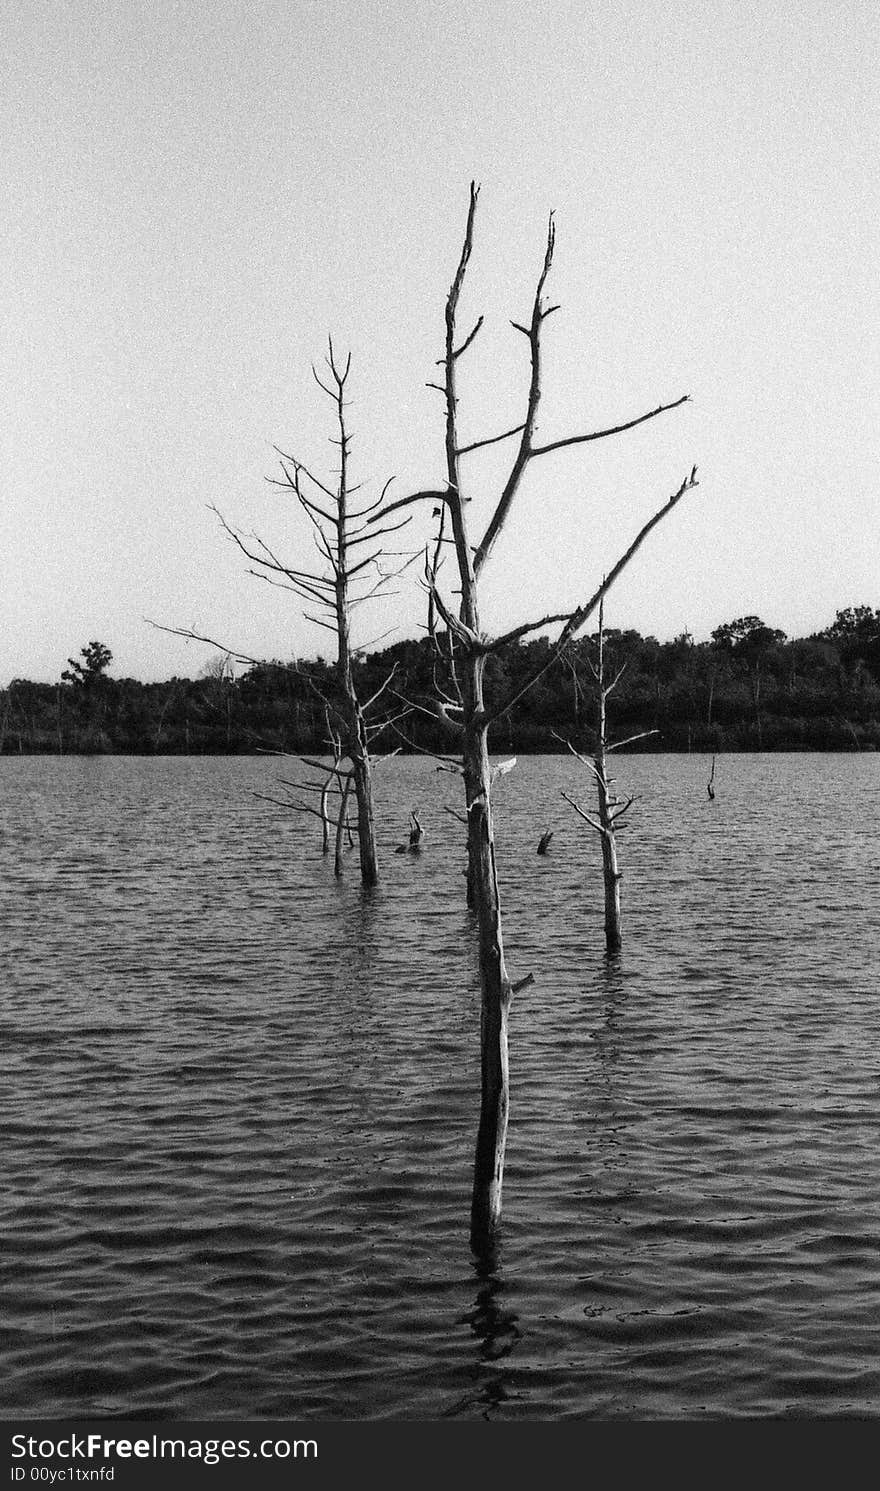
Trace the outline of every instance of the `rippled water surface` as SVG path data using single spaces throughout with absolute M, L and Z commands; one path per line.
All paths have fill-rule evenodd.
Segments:
M 598 845 L 558 795 L 562 786 L 589 802 L 589 782 L 571 758 L 525 758 L 497 787 L 496 823 L 510 976 L 537 976 L 515 1000 L 511 1020 L 512 1103 L 502 1243 L 495 1261 L 476 1263 L 468 1246 L 470 1171 L 477 1116 L 479 996 L 464 882 L 457 782 L 424 758 L 386 762 L 378 777 L 384 880 L 366 899 L 350 853 L 341 884 L 320 854 L 319 826 L 255 800 L 282 773 L 271 759 L 0 759 L 2 1134 L 3 1403 L 6 1415 L 175 1417 L 693 1417 L 701 1415 L 879 1415 L 880 1397 L 880 757 L 857 755 L 719 757 L 714 804 L 707 800 L 702 756 L 618 758 L 620 785 L 641 795 L 622 843 L 625 947 L 617 965 L 603 958 Z M 428 831 L 421 856 L 394 855 L 416 806 Z M 548 857 L 534 853 L 544 828 L 556 829 Z

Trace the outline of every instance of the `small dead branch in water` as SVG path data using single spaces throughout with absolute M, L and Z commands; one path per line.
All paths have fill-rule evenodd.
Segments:
M 621 946 L 621 916 L 620 883 L 622 876 L 618 866 L 616 833 L 627 827 L 624 817 L 634 802 L 634 796 L 624 800 L 617 796 L 613 778 L 607 772 L 607 756 L 614 750 L 657 732 L 653 730 L 641 733 L 616 743 L 607 740 L 607 700 L 621 678 L 624 668 L 619 669 L 610 681 L 606 681 L 604 618 L 604 601 L 599 602 L 596 662 L 588 661 L 596 686 L 596 747 L 592 759 L 585 757 L 559 735 L 569 750 L 590 772 L 595 780 L 598 805 L 598 818 L 587 812 L 564 791 L 560 794 L 575 811 L 600 837 L 602 850 L 605 911 L 605 939 L 608 952 L 617 953 Z

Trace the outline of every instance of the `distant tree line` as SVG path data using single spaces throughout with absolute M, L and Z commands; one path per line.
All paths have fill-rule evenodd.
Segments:
M 616 670 L 625 665 L 613 698 L 617 737 L 656 730 L 634 748 L 645 751 L 880 750 L 880 612 L 861 605 L 839 610 L 832 625 L 808 638 L 791 639 L 750 615 L 716 627 L 709 642 L 696 643 L 687 632 L 667 642 L 605 627 L 605 648 Z M 244 754 L 264 750 L 322 753 L 328 744 L 324 701 L 337 687 L 333 669 L 322 661 L 270 661 L 252 665 L 237 678 L 227 659 L 218 655 L 195 679 L 174 677 L 158 684 L 108 676 L 113 655 L 102 642 L 90 642 L 53 685 L 16 679 L 0 693 L 0 753 Z M 522 753 L 563 751 L 557 734 L 576 737 L 593 746 L 589 661 L 594 638 L 575 640 L 497 724 L 493 749 Z M 448 736 L 430 714 L 435 662 L 431 639 L 403 641 L 354 661 L 357 685 L 364 698 L 381 685 L 395 664 L 395 695 L 418 706 L 374 744 L 377 750 L 447 750 Z M 486 661 L 486 688 L 516 699 L 518 682 L 534 675 L 537 665 L 552 653 L 548 640 L 512 643 Z

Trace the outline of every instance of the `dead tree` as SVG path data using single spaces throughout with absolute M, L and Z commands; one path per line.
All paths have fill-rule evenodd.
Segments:
M 410 822 L 407 843 L 398 846 L 395 850 L 395 854 L 419 854 L 421 850 L 421 841 L 424 836 L 425 831 L 419 819 L 417 810 L 411 810 L 410 815 Z
M 251 573 L 294 594 L 311 608 L 302 614 L 334 637 L 337 697 L 325 697 L 305 669 L 303 673 L 324 704 L 335 760 L 323 785 L 308 781 L 283 783 L 297 793 L 319 790 L 325 847 L 329 847 L 327 829 L 327 782 L 339 783 L 343 800 L 337 825 L 336 872 L 341 873 L 341 839 L 350 786 L 353 790 L 357 809 L 356 829 L 362 882 L 369 887 L 379 880 L 374 818 L 371 742 L 389 723 L 388 717 L 376 719 L 374 712 L 393 675 L 393 671 L 367 701 L 360 701 L 355 674 L 355 649 L 352 642 L 353 618 L 361 606 L 381 595 L 389 595 L 388 585 L 407 565 L 384 569 L 382 538 L 405 527 L 410 517 L 374 528 L 368 522 L 383 505 L 386 489 L 375 502 L 357 505 L 352 500 L 359 487 L 350 483 L 350 439 L 346 419 L 346 389 L 351 367 L 350 353 L 343 366 L 337 362 L 331 338 L 327 358 L 327 383 L 313 367 L 314 380 L 333 403 L 336 433 L 330 440 L 339 450 L 339 463 L 332 486 L 318 477 L 297 457 L 278 450 L 282 477 L 269 480 L 292 494 L 309 522 L 323 567 L 315 570 L 284 564 L 260 537 L 245 538 L 218 515 L 225 530 L 256 568 Z M 297 797 L 283 804 L 294 811 L 315 811 Z M 347 772 L 341 768 L 345 758 L 351 763 Z M 317 764 L 302 758 L 313 770 Z
M 429 600 L 429 628 L 436 637 L 437 654 L 446 656 L 449 666 L 429 711 L 444 723 L 460 754 L 467 823 L 469 893 L 477 918 L 482 994 L 481 1029 L 481 1108 L 475 1160 L 471 1218 L 473 1243 L 478 1252 L 490 1244 L 501 1216 L 503 1172 L 509 1104 L 508 1020 L 512 994 L 532 979 L 532 975 L 512 985 L 505 963 L 490 793 L 499 770 L 489 767 L 488 731 L 544 673 L 549 662 L 537 667 L 516 692 L 491 703 L 484 697 L 484 672 L 488 656 L 527 635 L 561 623 L 550 660 L 561 655 L 654 526 L 661 521 L 696 482 L 696 467 L 662 508 L 643 527 L 594 595 L 576 610 L 539 617 L 492 639 L 482 628 L 479 604 L 479 581 L 505 523 L 527 467 L 549 452 L 594 441 L 627 430 L 685 402 L 687 395 L 616 426 L 539 443 L 535 434 L 541 391 L 541 339 L 545 321 L 557 307 L 545 303 L 544 291 L 554 252 L 554 221 L 550 218 L 545 252 L 528 324 L 511 323 L 528 343 L 531 367 L 524 420 L 512 428 L 465 444 L 459 432 L 457 366 L 484 324 L 482 316 L 463 337 L 457 327 L 459 303 L 472 248 L 478 189 L 472 182 L 463 246 L 445 306 L 445 351 L 440 361 L 442 382 L 432 384 L 443 396 L 445 411 L 445 481 L 442 487 L 420 491 L 383 506 L 373 517 L 385 519 L 411 504 L 429 502 L 440 520 L 432 545 L 426 550 L 425 579 Z M 511 439 L 517 442 L 508 474 L 483 534 L 474 545 L 463 463 L 470 453 Z M 457 603 L 447 603 L 438 582 L 443 556 L 451 541 L 457 568 Z
M 609 742 L 607 734 L 607 701 L 626 668 L 625 662 L 611 680 L 607 681 L 604 630 L 604 608 L 601 601 L 599 607 L 596 662 L 587 660 L 595 682 L 596 696 L 596 746 L 592 759 L 581 754 L 567 741 L 568 749 L 593 774 L 597 792 L 598 816 L 588 813 L 564 790 L 561 795 L 575 811 L 599 836 L 602 850 L 604 895 L 604 925 L 606 949 L 611 954 L 618 953 L 622 945 L 621 928 L 621 874 L 618 862 L 616 833 L 627 826 L 624 817 L 635 801 L 634 796 L 623 800 L 617 796 L 614 778 L 608 774 L 607 758 L 610 753 L 656 733 L 656 729 L 642 732 L 617 742 Z

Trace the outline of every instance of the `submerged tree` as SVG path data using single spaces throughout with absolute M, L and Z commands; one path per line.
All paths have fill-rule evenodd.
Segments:
M 352 501 L 360 486 L 351 484 L 346 389 L 351 367 L 350 352 L 343 366 L 337 361 L 331 338 L 327 358 L 328 384 L 312 369 L 316 382 L 333 403 L 336 433 L 331 440 L 340 453 L 333 486 L 318 477 L 299 458 L 278 449 L 282 476 L 268 480 L 292 494 L 311 525 L 322 568 L 314 569 L 286 564 L 257 534 L 245 538 L 214 508 L 225 531 L 255 568 L 254 576 L 289 591 L 312 608 L 303 616 L 333 635 L 335 656 L 332 671 L 335 690 L 327 693 L 305 665 L 300 671 L 324 707 L 333 765 L 301 756 L 303 763 L 323 776 L 321 780 L 283 781 L 298 796 L 286 800 L 255 794 L 288 810 L 320 816 L 323 826 L 323 848 L 328 849 L 328 826 L 336 828 L 336 873 L 341 873 L 342 833 L 348 830 L 347 807 L 352 788 L 357 806 L 356 831 L 362 881 L 369 887 L 379 880 L 374 816 L 371 742 L 402 712 L 379 718 L 375 709 L 395 674 L 394 668 L 364 702 L 360 699 L 356 679 L 357 648 L 352 643 L 353 618 L 361 605 L 391 593 L 388 587 L 412 559 L 386 570 L 381 562 L 387 553 L 380 540 L 408 525 L 409 517 L 374 528 L 369 523 L 383 504 L 388 485 L 374 502 L 358 505 Z M 327 818 L 329 789 L 336 788 L 340 799 L 336 820 Z M 189 630 L 171 629 L 181 635 L 222 645 Z M 320 808 L 302 799 L 309 793 L 319 794 Z M 255 662 L 233 653 L 237 660 Z
M 564 790 L 561 795 L 582 819 L 588 823 L 600 837 L 603 866 L 604 901 L 604 925 L 606 949 L 611 954 L 618 952 L 622 945 L 621 922 L 621 872 L 619 868 L 616 833 L 626 827 L 625 816 L 635 801 L 634 796 L 623 800 L 617 796 L 615 779 L 609 775 L 607 760 L 609 754 L 648 736 L 656 734 L 656 730 L 645 731 L 616 742 L 609 741 L 607 730 L 607 701 L 626 669 L 625 662 L 609 681 L 606 672 L 604 608 L 600 601 L 595 663 L 587 659 L 595 682 L 596 704 L 595 749 L 592 759 L 581 754 L 567 741 L 568 749 L 593 775 L 597 793 L 597 816 L 588 813 Z
M 459 751 L 465 792 L 469 897 L 477 915 L 482 997 L 481 1022 L 481 1107 L 475 1161 L 471 1219 L 473 1244 L 478 1250 L 490 1244 L 501 1215 L 503 1173 L 509 1105 L 508 1020 L 512 994 L 532 980 L 532 974 L 512 985 L 505 962 L 491 804 L 492 787 L 500 769 L 490 767 L 488 747 L 489 728 L 532 687 L 580 630 L 649 533 L 696 483 L 696 468 L 644 526 L 591 598 L 573 610 L 545 615 L 491 639 L 482 628 L 479 601 L 480 578 L 504 526 L 528 465 L 549 452 L 619 434 L 686 402 L 687 395 L 610 428 L 571 435 L 542 444 L 536 440 L 536 423 L 541 394 L 541 341 L 544 322 L 558 307 L 545 303 L 544 292 L 553 257 L 555 233 L 552 215 L 529 324 L 511 323 L 528 343 L 531 367 L 524 420 L 511 429 L 465 444 L 459 435 L 458 363 L 481 330 L 482 315 L 464 337 L 459 336 L 457 321 L 460 298 L 471 253 L 479 188 L 472 183 L 463 245 L 445 307 L 445 345 L 442 384 L 435 384 L 444 396 L 446 477 L 443 489 L 417 492 L 378 509 L 376 521 L 423 500 L 432 502 L 440 519 L 432 548 L 426 551 L 425 580 L 429 595 L 429 627 L 447 667 L 432 707 Z M 514 438 L 518 444 L 486 529 L 474 545 L 468 514 L 469 497 L 462 471 L 462 460 L 473 452 Z M 486 662 L 511 642 L 556 624 L 562 626 L 547 657 L 507 697 L 487 703 L 484 688 Z M 444 549 L 448 545 L 447 522 L 456 563 L 459 605 L 447 602 L 438 583 Z

